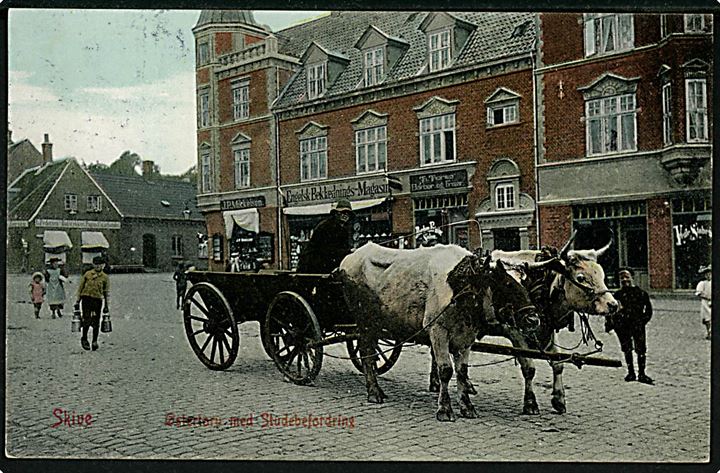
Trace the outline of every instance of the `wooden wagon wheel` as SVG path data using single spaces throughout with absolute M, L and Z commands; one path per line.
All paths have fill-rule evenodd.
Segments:
M 226 299 L 214 285 L 206 282 L 202 282 L 191 286 L 184 299 L 183 310 L 184 326 L 189 343 L 199 360 L 209 368 L 213 370 L 224 370 L 231 366 L 237 357 L 240 339 L 237 323 L 232 311 Z
M 394 346 L 396 342 L 385 338 L 380 338 L 378 343 L 374 348 L 376 356 L 374 359 L 377 375 L 382 375 L 388 372 L 394 365 L 397 361 L 402 351 L 402 345 L 395 346 L 390 352 L 384 352 Z M 346 342 L 346 347 L 352 363 L 359 372 L 364 373 L 359 348 L 358 340 L 353 339 Z
M 322 339 L 322 333 L 317 319 L 310 305 L 298 293 L 286 291 L 278 294 L 272 302 L 267 312 L 264 328 L 265 345 L 278 369 L 294 383 L 300 385 L 310 385 L 321 369 L 323 356 L 323 346 L 319 344 Z

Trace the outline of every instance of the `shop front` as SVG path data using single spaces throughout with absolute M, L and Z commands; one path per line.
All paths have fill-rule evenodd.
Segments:
M 59 258 L 61 265 L 65 265 L 67 261 L 67 253 L 73 246 L 70 237 L 65 231 L 53 230 L 45 230 L 43 233 L 43 239 L 44 261 L 45 265 L 49 264 L 50 258 Z
M 392 208 L 388 183 L 384 176 L 348 179 L 306 185 L 289 185 L 282 188 L 287 204 L 283 209 L 287 231 L 284 243 L 286 249 L 283 253 L 288 255 L 287 265 L 291 270 L 297 267 L 300 254 L 312 235 L 312 231 L 322 220 L 328 216 L 338 199 L 350 200 L 354 215 L 352 230 L 349 235 L 351 247 L 356 248 L 370 241 L 382 243 L 392 239 Z
M 674 277 L 676 289 L 694 289 L 701 278 L 697 271 L 702 267 L 711 263 L 712 255 L 712 218 L 711 195 L 708 193 L 672 199 L 672 231 L 674 255 Z
M 263 195 L 222 200 L 220 204 L 229 254 L 226 265 L 226 270 L 234 272 L 245 271 L 253 271 L 271 266 L 274 261 L 274 233 L 260 231 L 260 209 L 266 207 L 266 200 Z M 214 235 L 213 247 L 215 252 L 213 259 L 217 261 L 223 261 L 221 235 Z

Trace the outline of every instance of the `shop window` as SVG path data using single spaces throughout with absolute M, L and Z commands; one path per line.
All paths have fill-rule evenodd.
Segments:
M 234 161 L 234 166 L 235 188 L 238 189 L 248 187 L 250 186 L 250 147 L 244 147 L 242 148 L 233 149 Z
M 665 146 L 672 144 L 672 112 L 671 89 L 671 83 L 665 83 L 662 88 L 662 102 L 663 124 L 663 142 Z
M 65 194 L 64 197 L 64 207 L 66 211 L 77 212 L 77 195 L 75 194 Z
M 520 233 L 518 228 L 503 228 L 501 229 L 494 229 L 493 232 L 494 249 L 506 251 L 516 251 L 521 249 Z
M 385 169 L 387 160 L 387 145 L 386 126 L 382 126 L 355 131 L 355 137 L 356 155 L 357 173 L 363 173 L 381 171 Z
M 633 151 L 637 150 L 636 129 L 636 119 L 637 111 L 635 101 L 635 93 L 586 101 L 586 118 L 587 152 L 589 156 L 628 151 Z
M 325 92 L 326 84 L 326 62 L 315 64 L 307 66 L 307 73 L 308 99 L 313 99 L 319 97 Z
M 234 120 L 248 119 L 249 115 L 249 81 L 244 81 L 242 82 L 233 84 L 232 88 L 233 104 L 233 116 Z
M 604 14 L 588 13 L 584 15 L 584 31 L 585 53 L 586 57 L 613 53 L 630 49 L 634 47 L 634 27 L 632 14 Z
M 430 72 L 433 72 L 445 69 L 450 65 L 450 60 L 452 56 L 451 51 L 451 34 L 450 30 L 436 32 L 428 35 L 428 59 L 430 68 Z
M 688 142 L 704 142 L 708 141 L 707 109 L 706 79 L 688 79 L 686 82 L 686 134 Z
M 469 243 L 467 223 L 459 223 L 468 220 L 467 194 L 445 195 L 413 199 L 414 208 L 415 246 L 432 246 L 436 244 L 444 244 L 453 243 L 467 248 Z
M 706 21 L 705 15 L 701 14 L 684 14 L 684 31 L 689 34 L 710 32 L 710 27 L 709 22 Z
M 174 257 L 181 257 L 184 255 L 183 240 L 181 235 L 172 235 L 172 249 Z
M 702 277 L 698 272 L 701 266 L 709 264 L 712 258 L 712 204 L 711 195 L 707 194 L 674 199 L 672 203 L 672 234 L 674 253 L 675 287 L 679 289 L 693 289 Z
M 496 206 L 497 210 L 507 210 L 515 208 L 515 185 L 508 183 L 503 184 L 498 184 L 495 189 L 496 189 L 495 196 L 496 194 Z
M 102 197 L 97 195 L 88 195 L 86 201 L 87 206 L 86 207 L 87 212 L 101 212 L 102 208 Z
M 210 96 L 208 91 L 202 91 L 199 95 L 199 121 L 198 123 L 200 128 L 210 127 Z
M 309 180 L 322 179 L 327 177 L 327 139 L 325 136 L 313 137 L 315 138 L 304 139 L 300 141 L 300 155 L 301 181 Z
M 214 262 L 223 262 L 223 238 L 222 234 L 215 234 L 212 239 L 212 243 L 213 259 Z
M 385 61 L 384 54 L 384 47 L 380 47 L 364 51 L 364 78 L 366 87 L 381 83 L 384 78 L 384 65 Z
M 421 119 L 420 122 L 420 145 L 421 165 L 426 165 L 439 164 L 447 162 L 451 162 L 455 160 L 455 113 L 450 114 Z

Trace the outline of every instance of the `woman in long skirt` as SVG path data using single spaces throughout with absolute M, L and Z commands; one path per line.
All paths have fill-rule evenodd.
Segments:
M 63 317 L 62 311 L 66 297 L 64 284 L 67 280 L 67 274 L 64 269 L 57 266 L 60 259 L 56 257 L 53 257 L 49 260 L 50 264 L 50 268 L 46 269 L 45 276 L 47 287 L 46 297 L 52 314 L 52 319 L 56 318 L 56 311 L 58 317 Z

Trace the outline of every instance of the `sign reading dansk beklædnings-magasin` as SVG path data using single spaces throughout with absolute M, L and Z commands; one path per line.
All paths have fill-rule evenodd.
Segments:
M 311 203 L 319 203 L 334 202 L 341 198 L 350 199 L 356 199 L 361 198 L 370 199 L 384 197 L 390 194 L 390 190 L 386 178 L 381 178 L 328 184 L 322 184 L 300 187 L 287 188 L 285 191 L 288 205 L 301 205 Z

